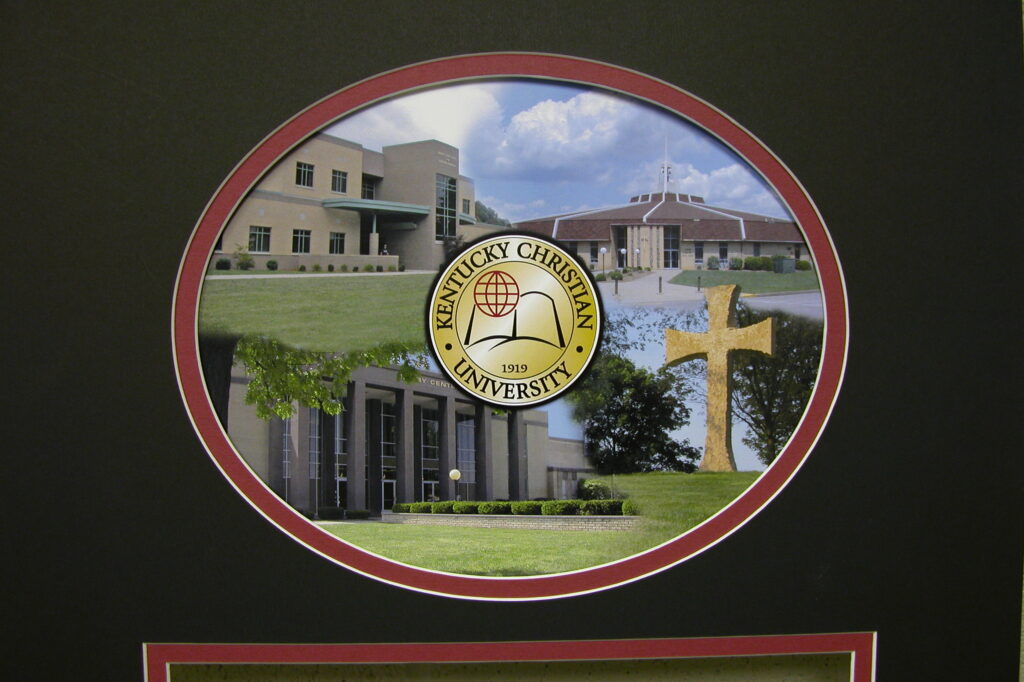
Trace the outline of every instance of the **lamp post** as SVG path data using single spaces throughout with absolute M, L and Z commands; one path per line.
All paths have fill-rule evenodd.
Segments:
M 621 258 L 623 269 L 625 266 L 626 260 L 625 256 L 627 252 L 627 248 L 620 248 L 619 251 Z
M 461 498 L 458 492 L 458 483 L 461 477 L 461 472 L 457 469 L 452 469 L 449 473 L 449 477 L 456 485 L 456 500 L 461 502 Z
M 640 250 L 639 248 L 635 248 L 634 253 L 635 258 L 634 261 L 634 267 L 639 268 L 639 262 L 640 262 L 639 258 Z
M 607 248 L 602 246 L 599 250 L 601 257 L 601 268 L 603 273 L 605 269 L 605 255 L 607 252 Z

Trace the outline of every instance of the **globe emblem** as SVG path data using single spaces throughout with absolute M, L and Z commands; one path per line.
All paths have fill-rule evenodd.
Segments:
M 502 317 L 513 311 L 518 303 L 519 299 L 519 290 L 517 282 L 508 273 L 498 270 L 493 270 L 481 276 L 477 281 L 474 288 L 474 301 L 477 309 L 491 317 Z

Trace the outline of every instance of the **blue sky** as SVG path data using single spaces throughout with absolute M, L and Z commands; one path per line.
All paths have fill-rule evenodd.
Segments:
M 669 190 L 701 195 L 710 204 L 781 217 L 788 215 L 767 184 L 741 159 L 711 135 L 675 115 L 619 93 L 533 79 L 482 80 L 432 88 L 393 98 L 354 114 L 329 127 L 326 131 L 376 150 L 387 145 L 434 138 L 460 148 L 461 173 L 475 179 L 476 197 L 512 221 L 624 203 L 633 194 L 661 189 L 660 169 L 667 143 L 672 172 Z

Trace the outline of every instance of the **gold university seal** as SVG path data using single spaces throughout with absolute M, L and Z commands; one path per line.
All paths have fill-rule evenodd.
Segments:
M 454 259 L 437 279 L 428 303 L 428 334 L 442 370 L 467 392 L 490 403 L 508 407 L 532 406 L 556 397 L 576 381 L 589 364 L 595 352 L 602 322 L 599 300 L 589 273 L 560 246 L 538 237 L 514 233 L 504 233 L 474 242 Z

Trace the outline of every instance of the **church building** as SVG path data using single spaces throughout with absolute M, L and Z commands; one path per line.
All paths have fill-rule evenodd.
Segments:
M 632 196 L 626 204 L 523 221 L 515 224 L 514 228 L 544 235 L 558 240 L 596 270 L 624 268 L 708 269 L 709 259 L 714 256 L 720 269 L 729 269 L 731 259 L 779 255 L 797 260 L 809 260 L 809 254 L 797 225 L 791 220 L 707 205 L 702 197 L 674 192 L 663 191 Z

